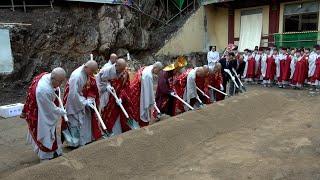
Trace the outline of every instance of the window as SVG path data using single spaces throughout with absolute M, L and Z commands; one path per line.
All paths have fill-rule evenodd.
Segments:
M 284 32 L 292 32 L 311 31 L 318 30 L 318 18 L 319 4 L 316 2 L 304 2 L 306 3 L 290 4 L 289 4 L 285 6 L 284 15 Z

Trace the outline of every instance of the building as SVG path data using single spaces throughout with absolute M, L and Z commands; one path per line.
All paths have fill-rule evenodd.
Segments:
M 218 50 L 221 51 L 230 43 L 239 45 L 240 52 L 246 48 L 252 49 L 256 46 L 264 46 L 275 45 L 279 47 L 311 47 L 319 41 L 319 32 L 320 28 L 319 17 L 319 6 L 320 2 L 316 0 L 225 0 L 202 0 L 202 5 L 194 15 L 176 35 L 170 39 L 164 48 L 159 51 L 160 54 L 168 54 L 175 55 L 184 54 L 192 52 L 206 52 L 209 45 L 216 45 Z M 176 42 L 178 36 L 182 36 L 186 38 L 179 38 L 180 42 Z M 202 27 L 193 20 L 202 23 Z M 197 28 L 191 26 L 197 24 Z M 183 47 L 176 48 L 176 45 Z M 189 34 L 185 31 L 191 31 Z M 183 35 L 178 33 L 184 33 Z

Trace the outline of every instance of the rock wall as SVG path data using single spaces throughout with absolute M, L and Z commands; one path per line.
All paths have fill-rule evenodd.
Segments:
M 130 65 L 137 67 L 139 64 L 150 63 L 157 60 L 151 55 L 163 45 L 165 39 L 171 32 L 176 31 L 179 25 L 167 25 L 165 31 L 161 30 L 163 24 L 147 16 L 142 16 L 136 11 L 126 6 L 120 5 L 105 5 L 86 3 L 64 3 L 62 4 L 55 4 L 54 9 L 42 8 L 28 9 L 27 14 L 19 9 L 13 12 L 7 9 L 0 9 L 0 22 L 13 23 L 11 22 L 28 23 L 32 25 L 28 26 L 9 26 L 3 27 L 10 29 L 12 48 L 14 59 L 14 71 L 11 75 L 5 76 L 0 76 L 0 83 L 6 82 L 20 84 L 27 84 L 32 79 L 34 75 L 43 71 L 50 71 L 53 67 L 61 66 L 65 68 L 69 74 L 77 67 L 88 59 L 90 52 L 94 54 L 96 59 L 100 64 L 104 64 L 107 58 L 111 52 L 116 52 L 121 56 L 125 56 L 128 51 L 134 57 Z M 164 21 L 164 12 L 156 0 L 141 0 L 141 8 L 144 12 Z

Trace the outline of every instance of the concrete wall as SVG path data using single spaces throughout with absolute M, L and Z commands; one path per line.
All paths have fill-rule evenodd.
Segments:
M 188 19 L 181 29 L 176 32 L 157 53 L 156 55 L 176 55 L 189 54 L 193 52 L 201 52 L 205 51 L 205 45 L 204 41 L 205 37 L 204 20 L 204 7 L 202 6 Z
M 213 45 L 217 46 L 217 50 L 221 52 L 222 52 L 228 43 L 228 9 L 226 8 L 218 8 L 213 6 L 207 5 L 209 6 L 205 6 L 205 10 L 207 21 L 207 46 L 209 45 Z

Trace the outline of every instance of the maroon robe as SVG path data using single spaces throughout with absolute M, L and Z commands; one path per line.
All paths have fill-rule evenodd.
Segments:
M 282 67 L 279 68 L 282 69 L 281 80 L 284 81 L 289 81 L 291 73 L 290 65 L 291 63 L 291 56 L 288 54 L 286 54 L 286 58 L 280 62 L 282 62 Z
M 311 79 L 311 82 L 314 83 L 315 83 L 316 80 L 320 81 L 320 57 L 318 57 L 315 63 L 316 69 L 315 67 L 315 71 Z
M 246 78 L 254 78 L 255 76 L 255 60 L 253 56 L 251 56 L 247 61 L 247 65 L 248 63 L 247 67 Z
M 301 59 L 297 61 L 295 65 L 295 69 L 292 80 L 292 84 L 297 85 L 295 84 L 300 84 L 300 85 L 304 84 L 305 81 L 307 77 L 308 70 L 307 65 L 308 67 L 307 59 L 308 58 L 304 56 L 302 57 L 301 58 Z
M 174 70 L 170 70 L 172 71 L 161 71 L 158 77 L 158 83 L 157 87 L 155 100 L 156 100 L 157 107 L 160 109 L 161 113 L 163 113 L 172 116 L 175 114 L 174 97 L 171 96 L 170 93 L 173 92 L 173 86 Z
M 275 58 L 274 60 L 273 56 L 267 56 L 266 65 L 267 63 L 266 67 L 266 71 L 265 80 L 274 80 L 274 78 L 276 73 L 276 69 Z

